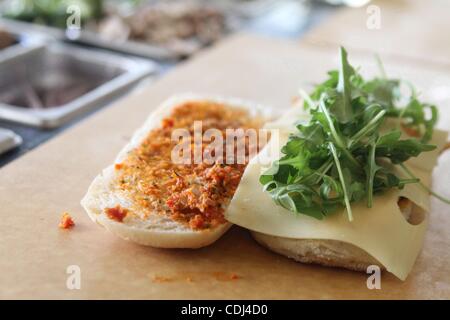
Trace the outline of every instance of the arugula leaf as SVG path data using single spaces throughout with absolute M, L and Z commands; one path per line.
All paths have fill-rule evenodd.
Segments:
M 346 207 L 349 220 L 350 221 L 354 220 L 353 219 L 352 212 L 350 204 L 350 199 L 348 191 L 349 187 L 348 186 L 348 181 L 344 178 L 343 171 L 341 167 L 338 155 L 334 145 L 332 142 L 329 142 L 329 147 L 334 159 L 336 168 L 338 172 L 339 179 L 341 184 L 344 196 L 344 202 Z
M 433 150 L 437 147 L 434 145 L 425 144 L 416 139 L 411 139 L 399 140 L 401 133 L 398 131 L 394 131 L 380 138 L 381 139 L 377 142 L 376 155 L 378 157 L 385 157 L 391 160 L 392 163 L 397 164 L 407 161 L 410 157 L 417 157 L 421 153 L 425 151 L 429 151 Z
M 339 108 L 335 108 L 335 114 L 339 121 L 344 123 L 351 122 L 353 115 L 353 108 L 351 102 L 352 98 L 351 89 L 350 77 L 354 74 L 354 70 L 348 62 L 347 58 L 347 54 L 346 50 L 342 47 L 340 47 L 340 62 L 339 81 L 336 88 L 338 92 L 342 93 L 342 100 L 339 104 Z
M 331 88 L 336 88 L 337 85 L 339 80 L 339 72 L 336 70 L 332 70 L 327 73 L 329 77 L 329 78 L 322 83 L 317 85 L 313 92 L 310 95 L 310 99 L 305 99 L 305 103 L 304 107 L 307 109 L 309 106 L 308 102 L 314 101 L 318 101 L 322 94 L 326 92 L 326 90 L 330 89 Z
M 376 150 L 377 144 L 374 142 L 372 142 L 369 147 L 370 148 L 368 157 L 367 162 L 365 167 L 366 173 L 366 179 L 367 201 L 367 207 L 371 208 L 372 207 L 373 199 L 373 191 L 375 175 L 377 171 L 381 169 L 381 167 L 377 165 L 375 156 L 376 154 Z
M 386 79 L 373 79 L 373 80 L 366 82 L 363 87 L 363 90 L 368 93 L 368 103 L 377 103 L 387 108 L 393 107 L 400 97 L 400 82 L 395 79 L 390 80 Z
M 406 99 L 400 95 L 400 80 L 387 78 L 381 63 L 382 77 L 366 81 L 349 63 L 345 49 L 340 48 L 340 71 L 328 71 L 328 79 L 316 86 L 310 95 L 301 90 L 305 108 L 309 109 L 311 117 L 309 122 L 296 124 L 296 131 L 282 148 L 282 157 L 273 163 L 271 168 L 260 176 L 260 182 L 264 187 L 264 191 L 269 193 L 275 203 L 297 214 L 304 214 L 321 220 L 341 207 L 346 209 L 349 221 L 353 219 L 351 203 L 366 199 L 368 208 L 373 205 L 373 197 L 392 188 L 402 188 L 409 183 L 420 183 L 419 179 L 410 174 L 408 178 L 399 178 L 391 169 L 393 164 L 404 166 L 404 162 L 436 147 L 427 143 L 431 138 L 439 115 L 435 106 L 419 101 L 413 87 L 405 105 L 400 106 L 399 102 Z M 413 132 L 415 136 L 402 140 L 402 132 L 398 129 L 382 134 L 380 130 L 388 118 L 396 119 L 406 134 Z

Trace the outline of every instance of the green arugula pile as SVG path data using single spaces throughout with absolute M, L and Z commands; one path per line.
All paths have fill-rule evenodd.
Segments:
M 260 181 L 275 203 L 291 211 L 322 219 L 340 208 L 345 207 L 350 221 L 353 221 L 351 203 L 365 199 L 368 207 L 372 207 L 373 195 L 394 188 L 403 188 L 405 184 L 421 182 L 402 164 L 409 159 L 437 147 L 426 143 L 431 139 L 438 114 L 436 107 L 419 101 L 413 88 L 406 102 L 401 103 L 402 97 L 400 92 L 401 80 L 387 79 L 380 62 L 381 76 L 367 81 L 348 63 L 346 49 L 340 48 L 340 70 L 328 71 L 328 79 L 317 86 L 311 94 L 301 93 L 311 116 L 309 123 L 298 123 L 296 133 L 291 135 L 281 150 L 284 156 L 273 163 L 271 168 L 260 177 Z M 380 128 L 388 117 L 395 119 L 398 124 L 397 128 L 384 134 L 380 134 Z M 408 175 L 407 179 L 397 176 L 392 170 L 393 165 L 400 165 Z M 401 127 L 418 136 L 410 139 L 401 139 Z

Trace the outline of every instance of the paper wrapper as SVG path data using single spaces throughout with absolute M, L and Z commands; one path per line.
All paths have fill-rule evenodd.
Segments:
M 381 290 L 369 290 L 366 285 L 368 275 L 344 270 L 301 264 L 270 252 L 257 245 L 245 230 L 234 227 L 222 238 L 212 246 L 198 250 L 167 250 L 147 248 L 119 239 L 91 222 L 79 203 L 93 178 L 105 167 L 112 162 L 118 152 L 151 111 L 169 96 L 182 92 L 192 92 L 236 96 L 273 106 L 280 113 L 290 106 L 292 97 L 300 86 L 306 87 L 324 78 L 325 71 L 337 66 L 337 51 L 245 35 L 239 35 L 225 41 L 221 44 L 185 63 L 156 83 L 138 91 L 62 134 L 4 168 L 0 172 L 0 298 L 56 298 L 60 299 L 85 298 L 127 298 L 150 299 L 184 298 L 189 299 L 308 298 L 450 298 L 450 250 L 450 208 L 433 200 L 430 225 L 422 253 L 406 282 L 402 282 L 388 273 L 382 275 Z M 425 93 L 434 88 L 436 78 L 449 82 L 448 70 L 431 65 L 412 63 L 398 59 L 384 59 L 389 74 L 400 74 L 418 85 Z M 435 171 L 434 189 L 448 196 L 450 180 L 450 154 L 443 154 Z M 68 266 L 77 265 L 81 271 L 81 290 L 68 290 Z M 63 211 L 69 212 L 77 225 L 71 230 L 62 230 L 57 227 Z M 368 57 L 349 53 L 352 63 L 370 67 L 374 65 Z M 450 126 L 448 106 L 443 105 L 440 127 Z

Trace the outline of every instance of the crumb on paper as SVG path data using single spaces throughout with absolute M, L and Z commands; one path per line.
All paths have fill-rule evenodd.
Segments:
M 75 222 L 74 221 L 68 212 L 64 212 L 62 215 L 61 220 L 59 224 L 59 228 L 64 229 L 70 229 L 74 227 L 75 226 Z
M 154 275 L 152 278 L 152 281 L 156 283 L 160 283 L 171 282 L 173 279 L 170 277 L 162 276 L 158 275 Z
M 191 283 L 195 282 L 210 281 L 213 279 L 217 281 L 224 282 L 230 282 L 243 278 L 236 273 L 232 272 L 217 271 L 215 272 L 182 272 L 168 275 L 162 274 L 150 274 L 149 276 L 154 283 L 159 283 L 180 282 Z
M 232 281 L 240 279 L 240 276 L 237 274 L 233 272 L 232 273 L 226 272 L 213 272 L 212 274 L 216 280 L 221 281 Z
M 233 273 L 230 275 L 230 279 L 232 280 L 236 280 L 240 278 L 240 276 L 235 273 Z

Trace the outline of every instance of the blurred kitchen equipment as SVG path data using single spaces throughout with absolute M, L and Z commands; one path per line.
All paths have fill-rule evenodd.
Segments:
M 104 100 L 118 95 L 144 77 L 156 71 L 156 65 L 150 61 L 120 56 L 93 49 L 88 50 L 65 44 L 55 43 L 47 44 L 23 54 L 15 56 L 0 63 L 0 118 L 44 128 L 51 128 L 60 126 L 76 116 L 93 108 Z
M 279 0 L 272 4 L 269 11 L 260 17 L 249 22 L 247 29 L 254 32 L 277 37 L 292 38 L 296 38 L 302 32 L 309 21 L 308 16 L 310 13 L 310 7 L 308 2 L 301 0 Z
M 0 155 L 18 146 L 22 143 L 22 138 L 14 133 L 13 131 L 1 128 L 0 129 Z
M 2 24 L 0 19 L 0 61 L 25 53 L 38 47 L 44 42 L 45 37 L 31 32 L 26 33 L 19 30 L 6 25 Z
M 173 60 L 188 56 L 225 35 L 228 30 L 228 17 L 226 12 L 210 1 L 191 0 L 183 1 L 104 1 L 102 5 L 93 5 L 93 1 L 75 0 L 71 2 L 61 1 L 53 1 L 30 5 L 28 0 L 7 0 L 0 8 L 0 15 L 8 19 L 3 19 L 3 23 L 12 25 L 23 30 L 34 30 L 54 37 L 61 40 L 69 40 L 130 54 L 162 60 Z M 67 28 L 67 7 L 74 4 L 88 13 L 81 15 L 81 27 Z
M 7 31 L 0 28 L 0 50 L 2 50 L 9 47 L 17 42 L 16 38 L 8 32 Z
M 282 2 L 284 0 L 216 0 L 215 3 L 226 10 L 238 15 L 242 16 L 246 18 L 254 18 L 265 14 L 271 10 L 278 2 Z
M 318 1 L 326 3 L 333 5 L 343 5 L 351 7 L 361 7 L 366 5 L 372 0 L 315 0 L 313 1 Z

